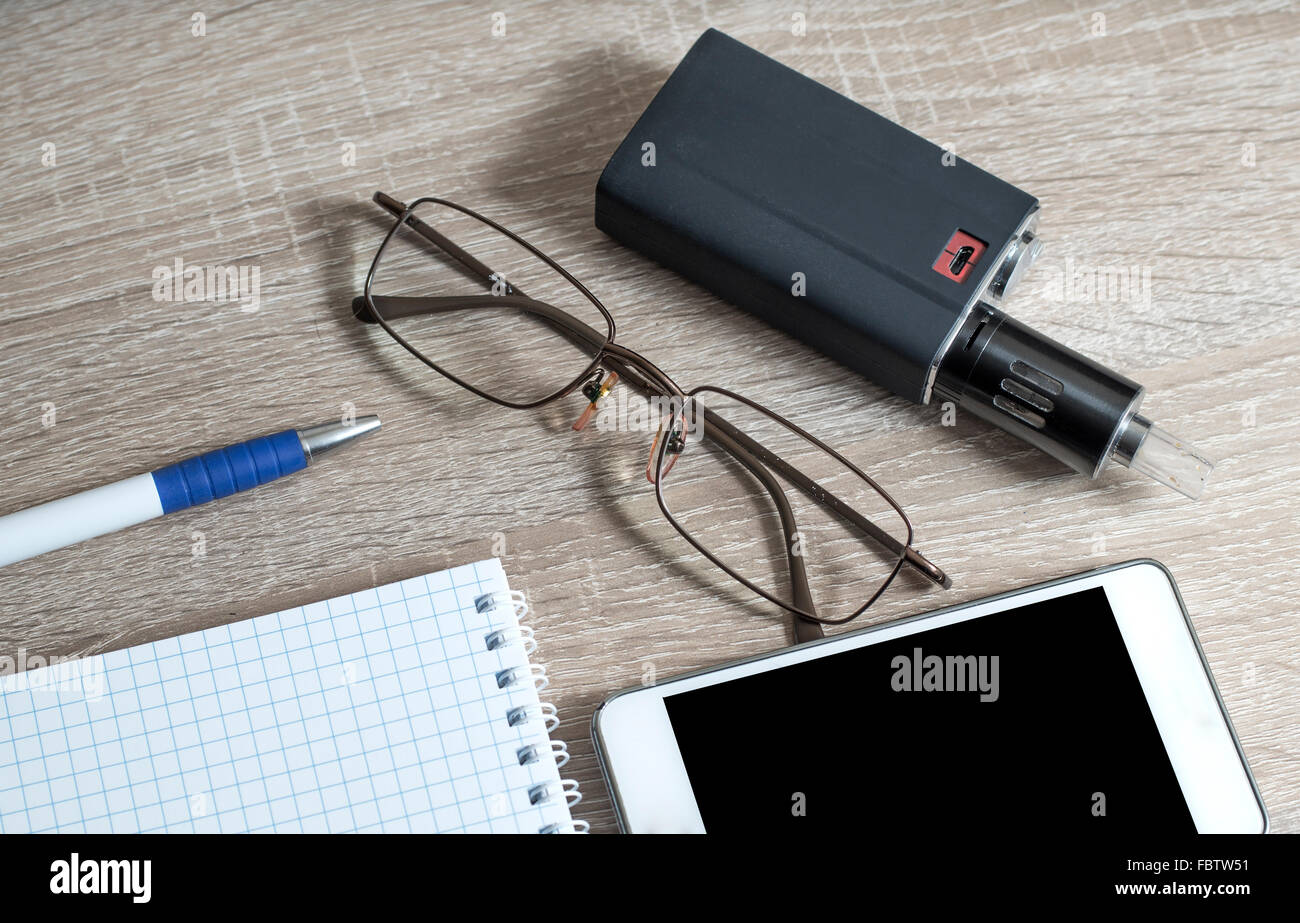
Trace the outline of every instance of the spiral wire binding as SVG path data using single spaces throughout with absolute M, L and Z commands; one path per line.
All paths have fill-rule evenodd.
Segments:
M 537 744 L 533 744 L 520 748 L 517 753 L 520 765 L 541 761 L 542 755 L 549 749 Z M 566 743 L 562 741 L 551 741 L 549 751 L 555 760 L 558 769 L 568 764 L 570 757 Z
M 525 654 L 530 657 L 537 649 L 533 627 L 524 625 L 514 629 L 502 629 L 489 633 L 485 638 L 486 645 L 488 650 L 495 650 L 507 644 L 517 641 L 523 645 Z
M 535 806 L 562 798 L 570 808 L 582 801 L 579 783 L 571 779 L 560 779 L 559 784 L 544 782 L 531 786 L 527 791 L 530 804 Z M 495 629 L 484 636 L 485 648 L 490 651 L 499 650 L 512 644 L 519 644 L 527 658 L 537 650 L 537 644 L 532 626 L 520 624 L 517 628 Z M 541 721 L 548 736 L 560 723 L 555 706 L 549 702 L 539 702 L 537 706 L 527 705 L 511 707 L 504 716 L 509 726 L 517 727 L 532 721 Z M 538 693 L 550 685 L 545 666 L 530 663 L 525 667 L 512 667 L 496 672 L 495 677 L 498 688 L 504 689 L 520 682 L 530 681 Z M 520 765 L 536 764 L 547 758 L 553 759 L 558 770 L 571 760 L 566 742 L 551 740 L 548 745 L 530 744 L 519 748 L 517 755 Z M 530 614 L 531 609 L 522 591 L 509 591 L 481 595 L 475 599 L 476 612 L 489 613 L 499 605 L 513 607 L 517 621 L 521 622 Z M 572 819 L 567 822 L 546 824 L 537 831 L 542 834 L 574 833 L 587 834 L 591 828 L 586 820 Z
M 480 613 L 486 613 L 491 611 L 500 603 L 511 605 L 515 609 L 516 619 L 522 622 L 531 611 L 530 607 L 522 591 L 510 591 L 506 593 L 500 592 L 481 595 L 475 599 L 475 608 Z
M 559 726 L 560 722 L 556 708 L 552 703 L 543 701 L 536 707 L 529 705 L 516 706 L 509 709 L 506 714 L 509 725 L 514 728 L 531 720 L 541 720 L 545 724 L 548 734 Z
M 526 669 L 519 667 L 513 667 L 497 672 L 495 676 L 498 687 L 503 689 L 515 684 L 525 677 L 529 678 L 539 693 L 549 685 L 549 679 L 545 667 L 539 664 L 528 664 Z
M 579 784 L 576 780 L 568 779 L 561 779 L 558 786 L 547 782 L 539 783 L 529 788 L 528 792 L 531 805 L 538 805 L 559 798 L 563 798 L 571 808 L 582 800 L 582 795 L 579 789 Z

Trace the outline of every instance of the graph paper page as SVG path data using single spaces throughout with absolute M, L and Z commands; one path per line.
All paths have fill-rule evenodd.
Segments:
M 525 651 L 517 638 L 514 608 L 505 601 L 480 613 L 474 601 L 485 594 L 509 594 L 500 562 L 491 560 L 145 645 L 0 677 L 0 832 L 534 832 L 570 821 Z M 505 628 L 507 642 L 490 651 L 485 636 Z M 507 713 L 522 705 L 530 717 L 511 725 Z M 517 681 L 499 689 L 498 673 L 514 670 Z M 521 765 L 520 751 L 532 745 L 539 758 Z M 539 785 L 551 796 L 534 805 Z

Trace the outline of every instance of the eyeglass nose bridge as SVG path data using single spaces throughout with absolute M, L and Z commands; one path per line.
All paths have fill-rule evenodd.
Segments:
M 667 443 L 664 450 L 667 457 L 659 476 L 666 476 L 687 446 L 685 414 L 683 408 L 675 408 L 663 417 L 651 445 L 646 470 L 647 480 L 652 484 L 656 482 L 656 471 L 660 441 L 666 437 Z M 608 373 L 602 368 L 596 370 L 579 390 L 590 402 L 572 426 L 573 431 L 581 432 L 587 427 L 598 411 L 600 401 L 609 395 L 619 380 L 619 373 L 612 371 Z

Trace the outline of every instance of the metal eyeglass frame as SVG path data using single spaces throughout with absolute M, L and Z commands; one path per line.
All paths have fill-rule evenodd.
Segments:
M 378 324 L 404 349 L 435 371 L 477 395 L 505 407 L 533 409 L 562 398 L 608 370 L 647 397 L 668 398 L 670 412 L 652 448 L 653 482 L 660 510 L 682 537 L 723 571 L 749 589 L 793 615 L 797 643 L 822 637 L 821 625 L 847 623 L 869 608 L 892 582 L 905 562 L 932 582 L 946 588 L 951 584 L 946 574 L 912 546 L 912 525 L 900 506 L 872 478 L 819 439 L 760 404 L 722 387 L 702 386 L 686 392 L 644 355 L 615 342 L 615 323 L 609 311 L 578 279 L 532 244 L 492 220 L 452 201 L 424 196 L 407 205 L 379 191 L 373 200 L 397 219 L 380 246 L 365 277 L 364 294 L 353 301 L 353 312 L 360 321 Z M 683 448 L 675 437 L 691 402 L 704 411 L 704 434 L 748 470 L 771 496 L 781 519 L 791 582 L 793 605 L 772 595 L 726 565 L 676 520 L 663 497 L 662 477 Z M 542 319 L 594 358 L 573 380 L 541 399 L 525 402 L 509 401 L 479 389 L 439 365 L 402 337 L 387 321 L 413 316 L 486 307 L 513 307 Z M 818 616 L 802 558 L 796 550 L 798 530 L 790 503 L 772 470 L 897 556 L 888 575 L 861 607 L 844 618 Z M 454 209 L 496 231 L 530 252 L 574 287 L 599 311 L 609 327 L 605 334 L 563 310 L 527 296 L 412 212 L 425 203 Z M 696 398 L 711 392 L 747 405 L 833 457 L 883 498 L 906 525 L 906 541 L 902 543 L 779 456 L 727 422 Z M 376 271 L 391 240 L 404 224 L 487 283 L 506 281 L 503 294 L 417 297 L 373 295 L 372 288 Z

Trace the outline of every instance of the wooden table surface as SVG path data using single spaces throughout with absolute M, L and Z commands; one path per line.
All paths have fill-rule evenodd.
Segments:
M 0 654 L 79 655 L 142 643 L 497 554 L 535 606 L 539 645 L 586 798 L 577 812 L 602 832 L 615 826 L 588 732 L 593 708 L 619 688 L 783 646 L 788 624 L 698 558 L 662 519 L 640 472 L 644 436 L 569 432 L 580 398 L 544 414 L 505 410 L 468 396 L 353 320 L 348 309 L 385 227 L 369 195 L 448 195 L 531 235 L 603 298 L 619 318 L 620 340 L 647 353 L 685 385 L 723 382 L 785 412 L 868 468 L 910 511 L 920 547 L 954 576 L 951 591 L 900 580 L 859 624 L 871 624 L 1133 557 L 1157 557 L 1175 573 L 1278 831 L 1300 831 L 1300 708 L 1296 621 L 1300 447 L 1300 330 L 1293 293 L 1300 270 L 1300 23 L 1293 3 L 986 3 L 806 3 L 800 36 L 788 3 L 497 3 L 483 4 L 6 4 L 0 15 L 4 151 L 0 166 L 0 515 L 263 432 L 356 412 L 381 414 L 384 431 L 305 476 L 6 568 L 0 576 Z M 1007 305 L 1012 314 L 1146 384 L 1148 415 L 1222 460 L 1205 497 L 1194 503 L 1120 468 L 1091 483 L 972 418 L 944 427 L 937 409 L 912 406 L 606 238 L 592 226 L 593 185 L 608 156 L 696 37 L 716 26 L 1041 197 L 1045 255 Z M 258 267 L 260 307 L 154 301 L 152 271 L 177 260 Z M 1115 304 L 1066 289 L 1066 272 L 1149 272 L 1149 296 Z

